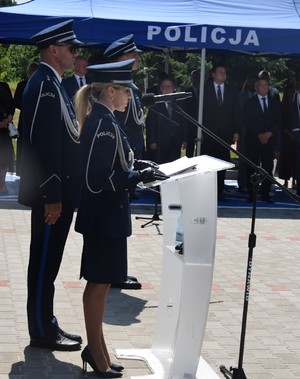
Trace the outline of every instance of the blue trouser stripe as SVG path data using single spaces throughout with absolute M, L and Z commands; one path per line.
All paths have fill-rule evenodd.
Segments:
M 41 257 L 40 266 L 37 285 L 36 306 L 36 317 L 37 325 L 39 332 L 40 336 L 44 337 L 45 335 L 45 331 L 43 326 L 41 314 L 42 302 L 42 295 L 44 276 L 46 265 L 46 261 L 48 250 L 50 235 L 51 229 L 51 225 L 46 225 L 45 228 L 43 243 Z

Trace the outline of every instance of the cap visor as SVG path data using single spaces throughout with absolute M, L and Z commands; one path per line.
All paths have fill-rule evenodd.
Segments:
M 134 90 L 138 90 L 138 87 L 133 83 L 128 83 L 124 84 L 121 84 L 128 87 Z
M 69 41 L 65 41 L 65 43 L 76 46 L 82 46 L 84 43 L 76 39 Z

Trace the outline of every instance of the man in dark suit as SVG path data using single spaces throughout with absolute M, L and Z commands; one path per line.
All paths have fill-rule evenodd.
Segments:
M 79 136 L 74 109 L 61 83 L 61 77 L 65 70 L 72 68 L 77 52 L 77 48 L 81 43 L 77 40 L 72 28 L 73 19 L 53 26 L 42 31 L 31 38 L 40 51 L 40 65 L 28 82 L 23 95 L 23 151 L 19 197 L 19 203 L 31 207 L 31 237 L 27 284 L 28 291 L 27 306 L 28 323 L 31 346 L 56 350 L 70 351 L 79 350 L 82 341 L 81 337 L 66 332 L 61 329 L 54 314 L 53 305 L 55 288 L 54 284 L 60 265 L 74 210 L 78 205 L 81 186 L 81 165 Z
M 300 198 L 300 92 L 296 92 L 294 98 L 292 109 L 291 120 L 291 127 L 293 139 L 292 139 L 295 151 L 296 159 L 296 170 L 295 174 L 297 189 L 297 194 Z
M 204 93 L 203 116 L 203 125 L 223 140 L 230 145 L 238 141 L 241 118 L 239 103 L 237 92 L 233 87 L 226 83 L 227 74 L 226 67 L 222 64 L 218 64 L 213 67 L 211 73 L 212 77 L 205 83 Z M 226 161 L 230 161 L 230 151 L 205 133 L 203 133 L 203 137 L 201 150 L 201 154 L 209 155 Z M 225 170 L 218 172 L 218 200 L 226 200 L 224 193 Z
M 244 111 L 245 138 L 246 154 L 249 159 L 254 163 L 261 166 L 268 174 L 272 176 L 274 152 L 274 146 L 277 132 L 280 128 L 281 120 L 281 108 L 278 99 L 268 95 L 269 89 L 268 81 L 263 78 L 257 78 L 255 83 L 256 95 L 250 98 L 245 102 Z M 269 180 L 263 180 L 261 187 L 261 192 L 262 200 L 268 202 L 272 201 L 270 197 L 271 184 Z M 251 176 L 254 171 L 252 167 L 248 166 L 247 171 L 247 179 L 249 195 L 249 201 L 253 201 L 253 187 L 250 181 Z
M 192 85 L 184 91 L 192 93 L 192 97 L 185 100 L 185 109 L 187 113 L 197 121 L 198 121 L 199 107 L 199 99 L 200 77 L 200 70 L 193 70 L 191 74 L 191 79 Z M 187 139 L 186 156 L 190 158 L 194 156 L 195 152 L 195 148 L 198 129 L 198 127 L 190 122 L 187 122 Z
M 181 148 L 186 148 L 186 141 L 187 137 L 185 120 L 179 113 L 174 110 L 171 103 L 159 103 L 149 110 L 146 121 L 146 132 L 147 150 L 148 158 L 160 164 L 170 162 L 180 158 L 181 154 Z M 170 78 L 161 81 L 160 90 L 161 94 L 169 94 L 174 92 L 175 88 L 174 81 Z
M 86 84 L 90 84 L 89 78 L 85 75 L 87 74 L 87 70 L 88 62 L 86 58 L 82 56 L 78 56 L 75 58 L 74 67 L 74 74 L 71 76 L 62 80 L 62 83 L 69 97 L 72 101 L 74 101 L 74 97 L 79 88 Z

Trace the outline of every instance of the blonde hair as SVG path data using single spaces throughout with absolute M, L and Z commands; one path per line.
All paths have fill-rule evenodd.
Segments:
M 99 100 L 103 96 L 105 91 L 112 84 L 106 83 L 98 83 L 94 82 L 91 84 L 85 85 L 78 90 L 75 96 L 75 107 L 76 111 L 77 119 L 79 123 L 79 131 L 81 131 L 86 117 L 91 110 L 93 103 Z

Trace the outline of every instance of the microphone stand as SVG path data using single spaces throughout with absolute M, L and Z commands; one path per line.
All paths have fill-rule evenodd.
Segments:
M 159 217 L 158 208 L 158 201 L 159 191 L 158 189 L 152 191 L 157 192 L 155 196 L 154 209 L 154 214 L 150 217 L 144 217 L 136 216 L 135 219 L 138 220 L 150 220 L 145 223 L 141 225 L 141 228 L 144 228 L 148 226 L 155 226 L 159 235 L 163 235 L 162 234 L 159 228 L 159 224 L 155 222 L 158 221 L 164 221 Z M 153 109 L 151 105 L 147 106 L 154 112 L 165 119 L 169 122 L 178 126 L 178 124 L 174 121 L 167 117 L 163 114 L 154 109 Z M 159 163 L 160 159 L 160 130 L 159 128 L 158 135 L 158 145 L 157 160 Z M 166 95 L 155 95 L 151 93 L 145 95 L 148 100 L 152 102 L 154 97 L 162 97 Z M 187 93 L 186 92 L 179 93 L 179 95 L 184 96 L 183 98 L 186 98 L 186 94 L 188 94 L 188 97 L 191 97 L 193 95 L 189 92 Z M 155 187 L 158 188 L 158 186 Z
M 136 216 L 135 219 L 138 220 L 150 220 L 141 225 L 141 228 L 144 228 L 148 226 L 152 226 L 152 225 L 156 227 L 158 234 L 158 235 L 162 235 L 162 234 L 159 228 L 159 224 L 155 222 L 158 221 L 164 221 L 159 217 L 158 208 L 158 200 L 159 192 L 158 190 L 156 194 L 155 192 L 154 210 L 152 217 L 144 217 Z M 154 190 L 152 191 L 156 192 L 156 190 Z
M 271 181 L 271 183 L 278 185 L 284 192 L 296 202 L 300 205 L 300 197 L 293 193 L 277 181 L 262 168 L 256 165 L 240 152 L 233 148 L 219 137 L 203 125 L 198 122 L 188 114 L 174 101 L 173 104 L 173 108 L 187 120 L 201 129 L 224 147 L 235 153 L 240 158 L 254 169 L 255 173 L 251 177 L 251 182 L 253 186 L 253 204 L 252 211 L 251 228 L 248 241 L 248 259 L 246 273 L 246 277 L 244 295 L 244 301 L 242 322 L 239 353 L 238 366 L 239 367 L 227 369 L 223 364 L 219 368 L 226 379 L 247 379 L 247 378 L 243 369 L 243 361 L 245 341 L 246 330 L 249 300 L 250 296 L 250 288 L 252 268 L 253 252 L 256 243 L 255 226 L 257 199 L 258 191 L 261 183 L 266 179 Z

